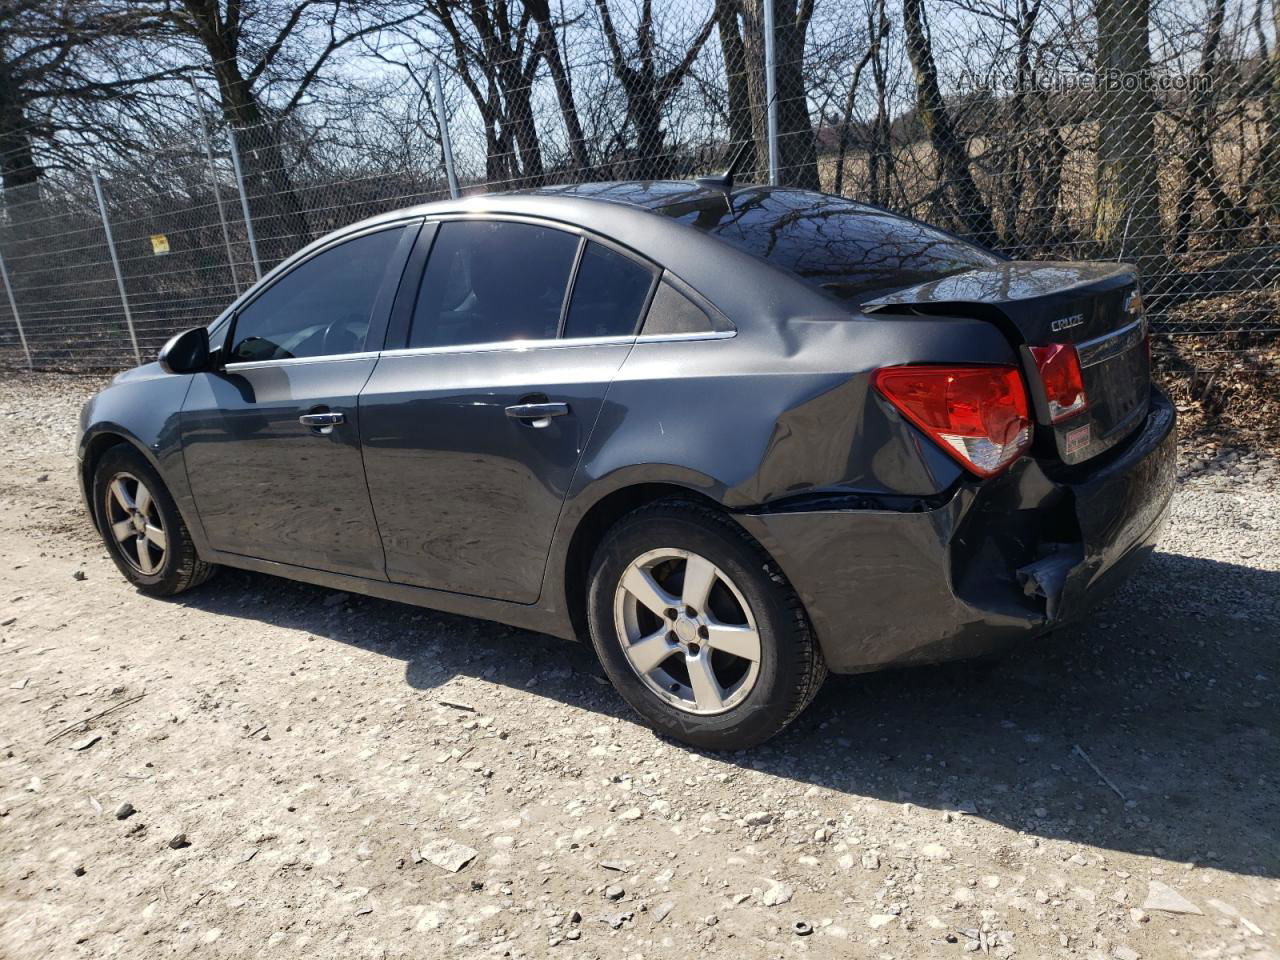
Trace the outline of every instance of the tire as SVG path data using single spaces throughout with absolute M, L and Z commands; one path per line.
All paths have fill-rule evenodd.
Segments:
M 642 507 L 622 518 L 605 536 L 591 564 L 587 612 L 591 638 L 603 668 L 619 693 L 656 731 L 694 746 L 715 750 L 745 749 L 765 742 L 789 725 L 815 697 L 826 675 L 826 665 L 799 598 L 763 548 L 729 518 L 710 506 L 684 500 L 664 500 Z
M 208 580 L 218 568 L 199 558 L 187 528 L 172 498 L 158 473 L 140 453 L 125 443 L 108 449 L 96 465 L 93 480 L 94 516 L 107 549 L 119 570 L 139 591 L 152 596 L 170 596 L 184 592 Z

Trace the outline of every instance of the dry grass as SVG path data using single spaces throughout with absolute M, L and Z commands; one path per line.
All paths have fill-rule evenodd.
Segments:
M 1155 353 L 1158 381 L 1170 394 L 1178 409 L 1184 443 L 1204 441 L 1280 453 L 1280 339 L 1272 336 L 1269 343 L 1260 335 L 1238 334 L 1175 337 L 1158 344 Z

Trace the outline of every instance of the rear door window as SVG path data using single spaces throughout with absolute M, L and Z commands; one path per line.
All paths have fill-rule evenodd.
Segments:
M 420 284 L 412 320 L 409 347 L 420 348 L 556 338 L 569 282 L 578 249 L 579 237 L 561 230 L 531 223 L 458 219 L 440 224 Z
M 635 333 L 653 287 L 656 271 L 617 251 L 598 243 L 588 241 L 579 264 L 563 334 L 564 338 L 628 336 Z

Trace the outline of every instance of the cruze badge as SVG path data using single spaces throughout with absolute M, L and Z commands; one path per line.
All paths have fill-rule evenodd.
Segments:
M 1083 313 L 1077 313 L 1051 322 L 1051 331 L 1057 332 L 1078 326 L 1085 323 L 1085 318 Z

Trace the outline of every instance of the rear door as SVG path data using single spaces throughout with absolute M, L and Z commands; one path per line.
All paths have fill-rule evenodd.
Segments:
M 237 312 L 223 346 L 225 369 L 196 375 L 180 416 L 184 453 L 192 493 L 209 542 L 217 551 L 366 577 L 385 578 L 381 544 L 373 519 L 361 458 L 358 395 L 375 367 L 377 353 L 367 347 L 382 344 L 387 316 L 417 225 L 399 224 L 343 240 L 316 253 L 274 280 Z
M 448 220 L 424 231 L 419 245 L 432 247 L 419 283 L 406 278 L 394 311 L 388 345 L 360 399 L 365 468 L 391 581 L 523 603 L 537 601 L 552 535 L 565 496 L 612 379 L 628 354 L 656 280 L 656 269 L 624 251 L 558 226 L 518 218 Z

